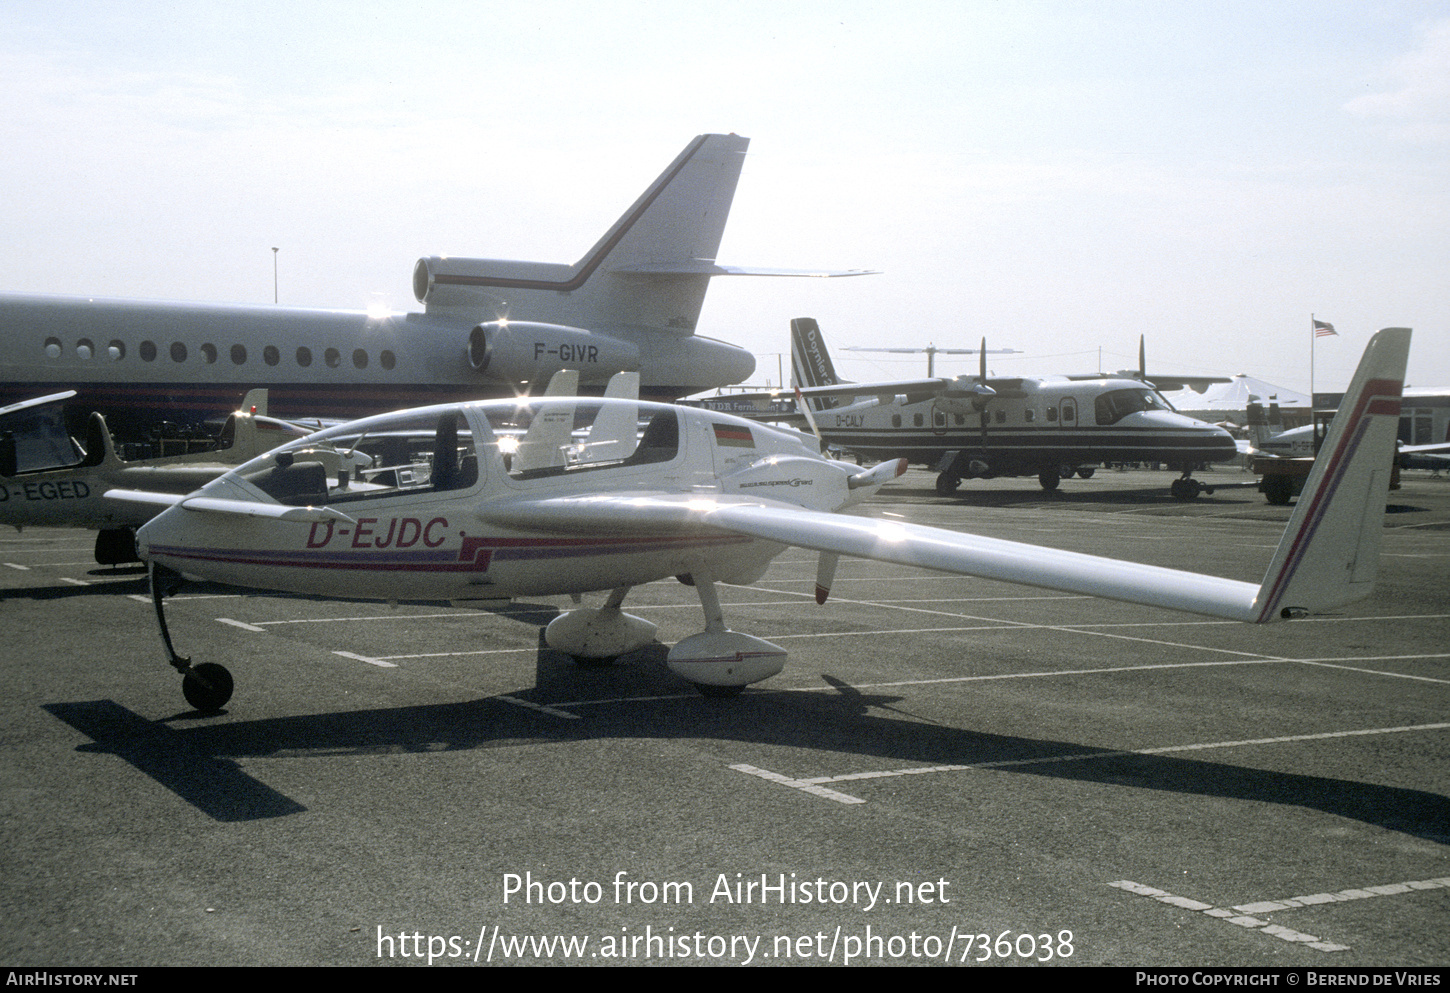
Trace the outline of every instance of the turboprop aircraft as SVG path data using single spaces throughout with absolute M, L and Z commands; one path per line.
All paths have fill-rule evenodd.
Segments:
M 169 507 L 138 532 L 138 547 L 150 565 L 153 600 L 168 661 L 183 674 L 183 694 L 196 709 L 213 712 L 229 700 L 234 682 L 225 667 L 209 662 L 194 666 L 173 649 L 162 606 L 178 574 L 242 586 L 346 598 L 477 600 L 610 591 L 602 607 L 576 607 L 555 618 L 544 631 L 547 645 L 582 660 L 610 659 L 651 643 L 656 626 L 620 610 L 632 586 L 674 576 L 696 588 L 706 628 L 669 649 L 668 667 L 711 695 L 728 695 L 782 670 L 785 649 L 726 627 L 714 585 L 754 583 L 788 545 L 819 551 L 817 601 L 825 603 L 840 554 L 1260 623 L 1335 608 L 1369 595 L 1373 585 L 1410 331 L 1386 328 L 1371 340 L 1330 436 L 1261 585 L 885 520 L 843 515 L 905 469 L 904 458 L 866 469 L 825 458 L 812 437 L 699 408 L 614 399 L 550 398 L 441 405 L 383 415 L 328 429 L 250 461 L 185 498 L 132 492 L 115 496 Z
M 417 260 L 412 289 L 425 310 L 406 314 L 233 305 L 22 296 L 0 296 L 0 403 L 61 389 L 77 389 L 75 434 L 90 411 L 101 411 L 115 433 L 126 436 L 163 416 L 172 421 L 196 420 L 232 406 L 249 385 L 269 389 L 273 416 L 345 419 L 421 404 L 538 392 L 555 370 L 577 369 L 586 392 L 598 392 L 615 371 L 639 371 L 645 397 L 667 399 L 744 380 L 755 368 L 749 351 L 695 334 L 709 278 L 720 275 L 849 276 L 857 272 L 744 268 L 716 264 L 715 259 L 749 140 L 738 135 L 698 135 L 588 252 L 573 265 L 435 256 Z
M 1190 477 L 1200 464 L 1231 460 L 1239 453 L 1232 437 L 1224 429 L 1177 414 L 1150 383 L 1126 373 L 1108 377 L 995 378 L 987 376 L 985 339 L 981 349 L 981 368 L 977 377 L 841 384 L 815 319 L 801 318 L 791 321 L 793 370 L 802 396 L 814 406 L 814 425 L 825 442 L 869 458 L 903 457 L 937 471 L 936 491 L 945 497 L 956 491 L 963 478 L 1036 475 L 1044 490 L 1056 489 L 1061 479 L 1076 474 L 1086 479 L 1104 462 L 1163 462 L 1182 473 L 1170 487 L 1174 498 L 1189 499 L 1211 490 Z M 738 411 L 744 397 L 726 395 L 718 400 Z M 719 405 L 713 397 L 700 403 L 716 410 Z
M 0 436 L 0 525 L 16 527 L 73 527 L 96 530 L 95 558 L 102 565 L 135 562 L 134 530 L 155 515 L 159 508 L 104 498 L 107 489 L 128 488 L 184 495 L 266 451 L 311 433 L 295 425 L 257 412 L 266 409 L 266 392 L 249 391 L 241 408 L 228 416 L 213 446 L 204 451 L 127 461 L 119 457 L 103 416 L 93 412 L 88 421 L 84 444 L 79 446 L 79 457 L 70 463 L 36 468 L 17 468 L 14 436 Z

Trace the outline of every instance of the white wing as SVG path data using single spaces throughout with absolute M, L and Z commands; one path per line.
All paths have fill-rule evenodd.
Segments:
M 708 529 L 821 551 L 1247 621 L 1263 622 L 1308 611 L 1331 609 L 1367 596 L 1373 587 L 1410 336 L 1408 329 L 1385 329 L 1372 338 L 1262 585 L 910 524 L 812 511 L 779 501 L 710 494 L 613 493 L 508 501 L 482 506 L 478 514 L 489 523 L 546 531 L 625 534 Z
M 1253 620 L 1259 585 L 895 521 L 805 510 L 795 506 L 740 497 L 620 493 L 541 499 L 486 508 L 480 515 L 491 524 L 553 532 L 648 534 L 707 530 L 733 533 L 814 550 L 1046 588 L 1167 607 L 1240 620 Z

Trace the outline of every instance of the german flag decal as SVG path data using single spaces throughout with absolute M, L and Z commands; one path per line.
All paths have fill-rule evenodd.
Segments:
M 739 426 L 716 423 L 713 426 L 715 438 L 717 445 L 724 447 L 755 448 L 751 431 L 748 426 Z

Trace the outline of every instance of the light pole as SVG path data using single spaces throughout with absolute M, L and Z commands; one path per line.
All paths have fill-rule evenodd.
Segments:
M 274 305 L 278 303 L 278 276 L 277 259 L 278 247 L 271 247 L 274 254 Z

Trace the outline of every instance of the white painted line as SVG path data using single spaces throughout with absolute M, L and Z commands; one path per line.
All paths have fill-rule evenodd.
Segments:
M 453 612 L 425 614 L 409 614 L 387 613 L 360 616 L 300 618 L 257 622 L 267 625 L 344 623 L 370 621 L 381 621 L 392 622 L 447 618 L 485 618 L 496 615 L 506 616 L 511 613 L 531 613 L 535 608 L 525 608 L 490 610 L 469 610 L 462 608 Z M 698 609 L 698 604 L 694 605 Z
M 1135 750 L 1134 754 L 1149 755 L 1217 748 L 1236 747 L 1250 745 L 1275 744 L 1302 741 L 1422 731 L 1450 729 L 1450 722 L 1430 724 L 1332 732 L 1208 743 Z
M 389 668 L 397 667 L 394 663 L 349 652 L 343 651 L 334 651 L 333 654 L 343 657 L 367 663 L 375 666 Z
M 735 764 L 728 768 L 772 782 L 844 804 L 864 804 L 865 800 L 825 788 L 814 783 L 795 779 L 746 764 Z
M 1332 943 L 1316 936 L 1291 930 L 1254 917 L 1217 907 L 1128 880 L 1121 880 L 1106 884 L 1111 886 L 1173 906 L 1202 913 L 1208 916 L 1248 929 L 1256 929 L 1286 941 L 1303 944 L 1321 951 L 1334 952 L 1349 950 L 1349 946 Z
M 1321 893 L 1236 905 L 1233 909 L 1242 913 L 1268 913 L 1280 910 L 1397 895 L 1432 889 L 1450 888 L 1450 877 L 1437 877 L 1430 879 L 1347 889 L 1332 893 Z
M 92 584 L 89 581 L 85 581 L 68 577 L 60 577 L 61 581 L 67 583 L 78 586 L 88 586 Z
M 1349 946 L 1332 943 L 1319 938 L 1259 919 L 1253 915 L 1331 903 L 1405 894 L 1429 889 L 1450 888 L 1450 876 L 1423 880 L 1415 880 L 1398 883 L 1272 900 L 1265 900 L 1236 905 L 1229 909 L 1216 907 L 1127 880 L 1111 882 L 1107 885 L 1170 905 L 1195 911 L 1247 929 L 1255 929 L 1286 941 L 1304 944 L 1317 950 L 1333 952 L 1348 950 Z
M 566 712 L 553 707 L 539 704 L 506 695 L 502 695 L 494 698 L 520 707 L 533 710 L 564 719 L 580 719 L 579 715 Z
M 443 613 L 412 615 L 401 615 L 394 613 L 385 613 L 376 615 L 336 617 L 300 618 L 257 622 L 261 624 L 271 626 L 297 624 L 346 623 L 365 621 L 383 621 L 394 622 L 408 620 L 466 617 L 471 615 L 455 613 Z
M 516 653 L 525 652 L 535 652 L 539 650 L 537 644 L 522 648 L 511 648 L 487 650 L 479 650 L 455 652 L 425 653 L 376 657 L 381 660 L 410 660 L 434 658 L 445 658 Z
M 876 779 L 1066 763 L 1134 756 L 1164 755 L 1182 752 L 1362 736 L 1450 729 L 1450 722 L 1430 724 L 1330 732 L 1311 734 L 1188 744 L 1153 748 L 1122 750 L 1088 750 L 1081 752 L 985 762 L 869 771 L 829 776 L 792 778 L 773 773 L 766 773 L 749 766 L 730 766 L 739 771 L 749 772 L 793 788 L 805 790 L 823 784 Z M 866 801 L 853 798 L 851 802 L 861 803 Z
M 244 598 L 247 594 L 236 593 L 238 594 L 203 594 L 170 596 L 166 598 L 173 603 L 191 601 L 218 599 L 227 599 Z M 141 594 L 128 594 L 129 598 L 142 603 L 149 604 L 153 601 L 151 595 Z
M 1182 663 L 1169 663 L 1021 673 L 1006 673 L 851 684 L 850 688 L 856 690 L 895 689 L 908 687 L 1018 679 L 1047 678 L 1140 671 L 1279 664 L 1295 664 L 1301 660 L 1257 657 L 1253 658 Z M 577 700 L 557 705 L 577 707 L 638 703 L 697 698 L 693 691 L 642 697 L 630 696 Z M 753 686 L 752 691 L 766 693 L 838 693 L 839 687 L 814 685 L 798 687 Z M 523 649 L 500 649 L 487 651 L 408 656 L 403 655 L 382 657 L 399 660 L 474 654 L 489 654 L 538 650 L 533 646 Z M 1450 653 L 1431 655 L 1384 656 L 1382 660 L 1415 660 L 1429 658 L 1450 658 Z M 1397 676 L 1399 674 L 1362 670 L 1371 675 Z M 776 639 L 790 636 L 771 635 Z M 1324 660 L 1316 660 L 1313 664 L 1322 664 Z
M 1282 664 L 1294 661 L 1286 659 L 1257 657 L 1244 659 L 1208 661 L 1187 663 L 1162 663 L 1112 667 L 1017 673 L 1002 673 L 966 676 L 851 684 L 851 688 L 857 690 L 1004 680 L 1119 673 L 1123 672 L 1252 665 Z M 785 692 L 838 692 L 835 686 L 812 686 L 781 690 Z
M 218 622 L 256 633 L 265 633 L 265 629 L 260 627 L 229 618 L 223 617 L 215 618 Z
M 12 569 L 20 571 L 30 571 L 30 567 L 9 562 L 3 564 Z
M 1450 685 L 1450 680 L 1400 673 L 1391 673 L 1352 666 L 1342 665 L 1331 665 L 1325 660 L 1296 660 L 1303 664 L 1312 665 L 1383 676 Z M 1450 657 L 1445 654 L 1390 656 L 1364 658 L 1357 661 L 1386 661 L 1428 659 L 1439 659 Z

